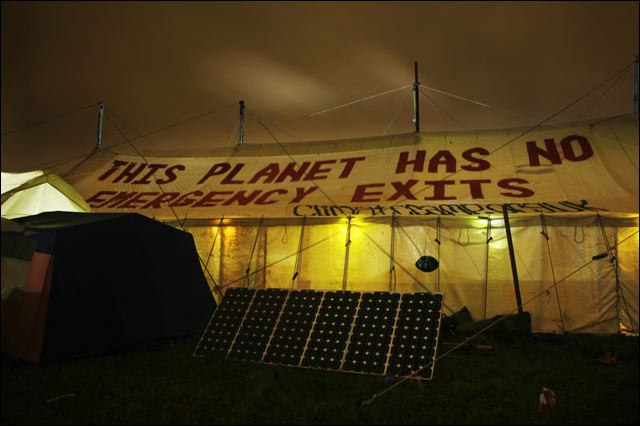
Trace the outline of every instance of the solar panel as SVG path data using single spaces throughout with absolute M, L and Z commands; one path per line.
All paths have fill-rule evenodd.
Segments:
M 195 355 L 203 355 L 209 352 L 226 352 L 229 358 L 292 366 L 359 373 L 430 379 L 433 373 L 443 300 L 443 294 L 333 291 L 327 292 L 308 290 L 267 289 L 262 290 L 235 288 L 227 291 L 195 351 Z
M 197 356 L 204 356 L 208 352 L 227 352 L 235 337 L 249 305 L 257 290 L 246 288 L 232 288 L 227 290 L 221 302 L 218 306 L 211 319 L 194 353 Z
M 323 293 L 309 290 L 291 291 L 288 299 L 265 354 L 262 362 L 295 366 L 299 365 L 321 301 Z
M 354 316 L 361 297 L 361 293 L 345 291 L 325 292 L 310 338 L 301 363 L 303 367 L 339 370 L 342 364 L 346 345 L 354 320 Z
M 356 319 L 350 339 L 343 370 L 373 374 L 384 374 L 386 367 L 387 356 L 389 352 L 400 294 L 376 292 L 363 294 Z
M 413 294 L 403 294 L 396 324 L 387 374 L 398 376 L 409 376 L 415 371 L 421 370 L 419 374 L 420 378 L 432 378 L 435 359 L 435 351 L 440 327 L 441 311 L 443 298 L 441 294 L 425 293 L 415 293 Z
M 254 361 L 261 361 L 266 346 L 271 337 L 275 323 L 279 317 L 289 292 L 281 289 L 266 289 L 257 291 L 246 313 L 245 317 L 229 350 L 229 358 Z

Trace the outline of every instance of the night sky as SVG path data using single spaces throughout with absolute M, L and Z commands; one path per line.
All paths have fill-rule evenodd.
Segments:
M 13 130 L 104 100 L 110 113 L 105 124 L 105 147 L 124 141 L 113 122 L 130 138 L 223 107 L 220 111 L 138 141 L 139 148 L 184 149 L 227 146 L 237 143 L 238 100 L 245 100 L 248 108 L 247 143 L 274 142 L 258 122 L 259 115 L 280 141 L 335 139 L 412 132 L 412 97 L 410 88 L 342 109 L 310 117 L 315 112 L 413 83 L 413 61 L 420 63 L 420 83 L 501 109 L 484 108 L 422 88 L 438 105 L 421 95 L 421 126 L 423 131 L 449 131 L 528 126 L 554 113 L 632 63 L 638 50 L 638 2 L 432 2 L 157 2 L 2 2 L 2 94 L 2 171 L 14 171 L 45 167 L 61 172 L 71 163 L 52 168 L 48 163 L 91 152 L 95 143 L 97 106 L 18 132 Z M 633 66 L 605 94 L 611 83 L 553 120 L 559 122 L 622 114 L 633 111 Z

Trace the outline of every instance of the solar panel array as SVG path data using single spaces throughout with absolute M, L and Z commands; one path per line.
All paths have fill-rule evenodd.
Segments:
M 432 377 L 441 317 L 443 295 L 438 293 L 408 293 L 329 291 L 234 288 L 227 290 L 194 352 L 196 356 L 203 356 L 211 352 L 226 353 L 229 358 L 281 365 L 379 375 L 409 376 L 418 371 L 417 378 L 428 379 Z

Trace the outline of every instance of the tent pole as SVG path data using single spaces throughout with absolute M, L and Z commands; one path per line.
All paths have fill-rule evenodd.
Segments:
M 419 99 L 419 86 L 420 84 L 418 80 L 418 63 L 414 61 L 414 74 L 413 93 L 414 113 L 414 117 L 413 119 L 416 133 L 420 133 L 420 122 Z
M 547 249 L 551 270 L 554 286 L 558 308 L 562 332 L 566 333 L 560 300 L 556 277 L 555 274 L 555 269 L 553 263 L 552 256 L 550 248 L 549 237 L 545 219 L 544 215 L 541 213 L 540 215 L 542 231 L 541 234 L 545 238 Z
M 393 212 L 391 222 L 391 230 L 390 253 L 390 261 L 389 284 L 389 291 L 396 291 L 394 280 L 393 282 L 393 277 L 395 273 L 395 212 Z
M 266 269 L 267 261 L 267 254 L 268 232 L 268 227 L 265 227 L 264 231 L 263 242 L 264 240 L 263 249 L 263 260 L 262 283 L 263 287 L 262 288 L 266 289 L 267 287 L 267 267 Z
M 255 251 L 261 232 L 263 226 L 264 216 L 262 216 L 259 222 L 257 232 L 254 241 L 251 254 L 249 260 L 245 273 L 245 281 L 243 286 L 250 289 L 249 275 L 250 277 L 252 259 L 255 253 Z M 257 281 L 255 287 L 258 288 Z
M 508 242 L 509 253 L 512 272 L 517 305 L 518 312 L 519 314 L 523 313 L 522 303 L 520 291 L 516 264 L 513 244 L 507 207 L 504 203 L 502 207 L 505 226 L 505 229 Z
M 441 219 L 439 216 L 437 219 L 437 225 L 436 238 L 435 240 L 438 246 L 437 247 L 437 252 L 438 260 L 441 261 L 441 252 L 440 248 L 441 244 Z M 437 282 L 436 291 L 440 293 L 440 272 L 441 268 L 437 268 Z
M 221 289 L 224 288 L 223 284 L 224 274 L 224 269 L 225 247 L 225 229 L 221 222 L 221 233 L 220 248 L 219 271 L 219 279 L 218 281 L 220 284 Z
M 239 137 L 239 143 L 244 145 L 245 141 L 245 104 L 243 100 L 239 100 L 240 110 L 240 116 Z
M 488 218 L 487 221 L 486 241 L 485 262 L 485 280 L 483 292 L 483 320 L 487 319 L 487 309 L 488 287 L 489 262 L 489 257 L 490 243 L 493 239 L 491 235 L 491 218 Z
M 298 277 L 301 264 L 301 259 L 303 247 L 304 235 L 305 228 L 306 222 L 306 214 L 302 219 L 298 248 L 296 255 L 296 259 L 294 267 L 294 272 L 292 278 L 292 284 L 291 288 L 296 287 L 296 280 Z
M 100 100 L 99 105 L 98 118 L 97 139 L 97 149 L 101 149 L 102 145 L 103 135 L 104 110 L 104 102 Z
M 634 71 L 634 112 L 637 114 L 639 110 L 639 95 L 638 97 L 639 89 L 639 78 L 638 59 L 638 55 L 635 56 Z
M 348 269 L 349 261 L 349 257 L 351 241 L 350 237 L 351 227 L 351 221 L 352 219 L 350 215 L 348 218 L 347 237 L 345 247 L 346 247 L 345 254 L 344 268 L 343 273 L 343 277 L 342 290 L 347 290 Z

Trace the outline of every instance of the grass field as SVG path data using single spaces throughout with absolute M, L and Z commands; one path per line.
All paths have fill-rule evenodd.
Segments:
M 262 365 L 228 360 L 220 356 L 197 358 L 190 356 L 198 339 L 181 339 L 163 349 L 151 352 L 133 351 L 72 361 L 29 365 L 4 358 L 2 362 L 1 424 L 639 424 L 638 338 L 620 335 L 607 336 L 571 335 L 549 339 L 538 336 L 512 344 L 495 345 L 494 352 L 456 351 L 437 361 L 433 381 L 405 381 L 365 406 L 358 406 L 358 402 L 380 393 L 390 385 L 382 377 Z M 550 415 L 537 413 L 538 397 L 544 384 L 556 392 L 557 406 Z M 618 359 L 617 365 L 602 365 L 596 360 L 605 351 L 616 351 Z

